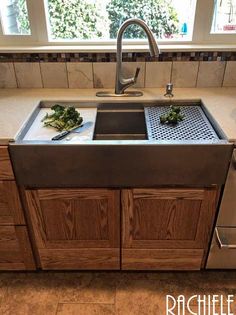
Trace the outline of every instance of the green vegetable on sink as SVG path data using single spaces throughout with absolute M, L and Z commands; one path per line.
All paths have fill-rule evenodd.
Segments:
M 42 118 L 42 122 L 44 122 L 44 126 L 47 127 L 52 127 L 59 131 L 67 131 L 73 128 L 79 127 L 82 123 L 83 119 L 80 115 L 80 113 L 76 110 L 74 106 L 71 106 L 67 107 L 57 104 L 55 104 L 55 105 L 51 107 L 52 113 L 50 114 L 47 113 L 43 119 Z
M 184 115 L 179 112 L 181 112 L 181 108 L 180 107 L 171 105 L 168 113 L 160 116 L 160 122 L 163 124 L 170 124 L 175 125 L 180 122 L 183 121 L 184 117 Z

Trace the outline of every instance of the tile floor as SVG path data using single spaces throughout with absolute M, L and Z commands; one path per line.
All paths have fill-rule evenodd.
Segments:
M 221 294 L 223 295 L 234 294 L 236 300 L 236 271 L 223 272 L 209 271 L 205 272 L 179 272 L 175 273 L 165 272 L 99 272 L 66 272 L 12 273 L 0 273 L 0 315 L 111 315 L 115 314 L 120 315 L 166 315 L 165 304 L 166 294 L 170 294 L 176 296 L 184 294 L 186 298 L 195 294 Z M 234 310 L 236 313 L 236 306 Z

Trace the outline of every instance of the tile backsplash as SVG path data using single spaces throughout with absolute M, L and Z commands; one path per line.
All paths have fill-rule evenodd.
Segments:
M 225 61 L 215 61 L 211 62 L 207 61 L 208 62 L 200 62 L 199 67 L 198 78 L 197 83 L 197 87 L 217 87 L 222 86 L 223 82 L 225 69 L 226 63 Z
M 35 63 L 29 62 L 27 63 L 23 62 L 21 63 L 14 63 L 15 73 L 17 82 L 17 86 L 20 88 L 41 88 L 43 87 L 41 73 L 40 69 L 40 65 L 39 63 Z
M 114 88 L 115 83 L 116 63 L 116 55 L 113 53 L 59 53 L 25 54 L 19 53 L 17 54 L 0 54 L 0 88 L 86 88 Z M 135 86 L 139 88 L 148 87 L 164 87 L 168 82 L 172 82 L 175 87 L 209 87 L 236 86 L 236 52 L 184 52 L 172 53 L 163 52 L 157 60 L 151 60 L 148 53 L 123 53 L 123 72 L 126 77 L 134 76 L 137 66 L 140 70 L 138 80 Z
M 178 62 L 174 61 L 172 67 L 172 78 L 171 80 L 175 87 L 187 87 L 192 88 L 196 86 L 197 78 L 198 74 L 199 62 L 195 61 L 182 61 Z

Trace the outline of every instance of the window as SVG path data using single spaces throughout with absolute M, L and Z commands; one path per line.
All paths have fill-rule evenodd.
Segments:
M 150 27 L 161 45 L 175 44 L 207 44 L 211 43 L 222 44 L 236 44 L 236 0 L 0 0 L 0 46 L 19 46 L 23 45 L 34 46 L 87 46 L 100 45 L 98 46 L 111 45 L 113 50 L 119 26 L 129 18 L 135 17 L 143 19 Z M 146 34 L 137 26 L 132 25 L 126 31 L 124 45 L 133 45 L 134 49 L 139 45 L 147 45 Z
M 196 0 L 128 0 L 47 0 L 46 4 L 49 34 L 51 40 L 73 40 L 77 39 L 82 40 L 103 39 L 107 40 L 116 38 L 119 27 L 126 19 L 135 17 L 143 19 L 150 27 L 158 39 L 191 40 L 192 34 Z M 144 33 L 138 26 L 131 26 L 125 33 L 125 38 L 130 39 L 142 39 L 146 38 Z
M 211 32 L 214 33 L 236 33 L 236 0 L 215 0 L 214 7 L 214 12 L 212 26 Z
M 27 5 L 26 0 L 1 0 L 0 5 L 1 20 L 2 24 L 3 32 L 6 35 L 30 35 L 30 27 L 28 15 Z

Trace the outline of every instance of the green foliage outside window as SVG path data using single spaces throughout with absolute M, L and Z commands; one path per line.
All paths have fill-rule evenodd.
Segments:
M 110 38 L 116 38 L 118 29 L 123 22 L 129 18 L 136 17 L 143 19 L 149 26 L 157 38 L 169 38 L 179 33 L 178 24 L 179 23 L 177 13 L 169 1 L 163 0 L 110 0 L 106 7 L 108 18 L 102 16 L 96 4 L 85 0 L 48 0 L 48 12 L 50 21 L 52 38 L 57 39 L 89 39 L 104 38 L 104 34 L 108 34 L 109 29 Z M 18 29 L 21 34 L 28 34 L 30 28 L 29 23 L 26 2 L 25 0 L 16 0 Z M 133 25 L 126 30 L 125 35 L 126 38 L 135 39 L 145 38 L 146 37 L 141 28 Z
M 51 31 L 54 38 L 67 39 L 91 39 L 103 36 L 102 35 L 102 32 L 97 28 L 97 24 L 100 17 L 98 12 L 97 12 L 95 4 L 89 3 L 85 0 L 48 0 L 48 10 L 50 19 L 51 27 Z
M 27 9 L 27 5 L 25 0 L 17 0 L 15 4 L 17 14 L 16 15 L 18 30 L 20 34 L 29 34 L 30 32 L 30 27 L 29 22 Z
M 168 1 L 160 0 L 112 0 L 107 6 L 107 10 L 109 15 L 110 23 L 110 38 L 116 38 L 117 32 L 121 24 L 126 20 L 134 17 L 143 19 L 148 25 L 156 36 L 158 38 L 170 37 L 174 34 L 178 34 L 178 22 L 179 24 L 177 13 Z M 130 26 L 125 33 L 125 38 L 144 38 L 146 37 L 144 33 L 140 27 L 134 26 Z

